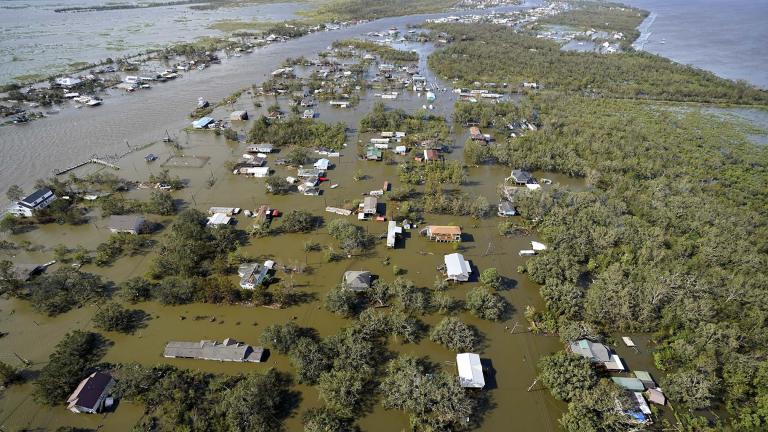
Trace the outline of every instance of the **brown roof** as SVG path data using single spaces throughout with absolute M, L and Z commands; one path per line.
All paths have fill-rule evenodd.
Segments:
M 429 229 L 432 234 L 445 235 L 461 235 L 461 228 L 458 226 L 430 226 Z

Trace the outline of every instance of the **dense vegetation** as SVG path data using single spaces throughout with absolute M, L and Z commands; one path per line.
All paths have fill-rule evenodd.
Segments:
M 49 357 L 49 362 L 42 369 L 38 378 L 35 382 L 34 396 L 36 400 L 49 405 L 55 405 L 63 403 L 79 382 L 93 371 L 97 361 L 103 356 L 104 340 L 99 334 L 77 330 L 67 334 L 56 346 L 53 353 Z
M 561 51 L 558 43 L 511 31 L 503 26 L 443 24 L 429 26 L 436 31 L 446 32 L 458 40 L 430 56 L 429 65 L 439 75 L 450 79 L 457 78 L 465 84 L 476 82 L 508 83 L 516 87 L 523 82 L 536 82 L 548 89 L 556 89 L 588 96 L 605 96 L 625 98 L 747 104 L 768 104 L 768 92 L 757 89 L 743 82 L 734 82 L 718 77 L 711 73 L 675 63 L 665 58 L 642 52 L 630 52 L 607 55 L 584 52 Z M 500 59 L 514 59 L 514 61 L 500 61 Z
M 419 57 L 418 53 L 410 51 L 404 51 L 395 49 L 387 45 L 376 43 L 371 41 L 356 39 L 346 39 L 344 40 L 335 41 L 332 46 L 335 48 L 346 48 L 351 47 L 360 50 L 369 52 L 378 55 L 380 59 L 384 61 L 403 62 L 413 62 L 418 61 Z
M 318 7 L 302 14 L 313 20 L 320 21 L 347 21 L 363 19 L 368 20 L 379 18 L 402 15 L 404 10 L 411 14 L 435 12 L 449 8 L 455 4 L 456 0 L 333 0 L 326 3 L 319 4 Z
M 271 121 L 263 116 L 256 120 L 250 132 L 249 140 L 253 142 L 267 142 L 279 147 L 298 146 L 312 148 L 327 148 L 340 151 L 346 139 L 346 126 L 342 123 L 331 125 L 310 119 L 306 119 L 296 116 L 292 116 L 282 121 Z
M 376 102 L 371 111 L 360 120 L 360 127 L 362 132 L 400 131 L 407 133 L 404 142 L 408 144 L 418 144 L 425 140 L 434 140 L 439 143 L 443 142 L 447 139 L 449 130 L 444 118 L 432 115 L 422 110 L 409 114 L 401 109 L 389 109 L 381 102 Z

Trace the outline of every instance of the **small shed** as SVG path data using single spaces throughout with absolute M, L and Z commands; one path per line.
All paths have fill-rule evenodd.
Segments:
M 377 148 L 373 146 L 369 146 L 366 151 L 366 159 L 369 160 L 375 160 L 377 161 L 382 159 L 382 150 Z
M 370 288 L 371 282 L 371 273 L 368 271 L 348 271 L 344 273 L 342 281 L 342 287 L 349 290 L 354 291 L 364 291 Z
M 239 121 L 248 120 L 248 115 L 247 111 L 243 110 L 239 110 L 237 111 L 233 111 L 230 115 L 230 117 L 229 117 L 231 121 Z
M 479 355 L 475 353 L 458 353 L 456 357 L 460 385 L 465 388 L 483 388 L 485 383 L 481 361 Z
M 468 281 L 471 273 L 471 267 L 469 262 L 465 260 L 462 254 L 458 253 L 454 253 L 444 256 L 444 261 L 446 269 L 446 274 L 448 278 L 454 281 L 459 281 L 463 282 Z
M 143 217 L 138 215 L 112 215 L 109 219 L 107 226 L 112 233 L 122 233 L 137 234 L 141 231 L 145 224 L 145 221 Z

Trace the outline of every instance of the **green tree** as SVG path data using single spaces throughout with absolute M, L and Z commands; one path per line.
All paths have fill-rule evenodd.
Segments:
M 353 425 L 353 421 L 342 417 L 326 408 L 310 408 L 305 412 L 303 416 L 304 432 L 356 432 L 360 430 Z
M 15 202 L 21 200 L 24 196 L 24 191 L 19 185 L 13 184 L 7 190 L 6 195 L 9 201 Z
M 473 351 L 479 342 L 479 337 L 476 329 L 473 327 L 464 323 L 458 319 L 453 317 L 445 317 L 434 328 L 430 334 L 430 340 L 441 344 L 453 351 L 460 352 L 468 352 Z
M 481 272 L 480 277 L 480 281 L 482 285 L 493 290 L 497 291 L 502 288 L 503 280 L 501 276 L 496 268 L 487 268 Z
M 296 370 L 297 379 L 299 383 L 314 385 L 323 373 L 329 370 L 332 364 L 328 356 L 328 353 L 323 344 L 310 337 L 302 336 L 296 342 L 292 344 L 289 354 L 290 361 Z
M 370 389 L 368 388 L 369 376 L 366 370 L 356 370 L 345 369 L 341 370 L 333 370 L 320 375 L 317 386 L 320 398 L 324 400 L 328 408 L 335 413 L 342 417 L 354 418 L 358 414 L 366 396 L 370 394 Z
M 230 390 L 224 393 L 221 404 L 221 408 L 229 431 L 238 432 L 270 432 L 282 429 L 282 421 L 291 414 L 293 407 L 292 401 L 294 397 L 290 389 L 290 376 L 270 368 L 265 374 L 252 373 L 247 375 Z
M 399 409 L 409 413 L 411 426 L 414 430 L 435 431 L 447 430 L 456 431 L 466 430 L 470 427 L 465 420 L 475 413 L 476 404 L 455 378 L 418 359 L 401 355 L 387 364 L 385 376 L 379 387 L 385 409 Z
M 23 377 L 18 369 L 4 362 L 0 361 L 0 385 L 7 387 L 8 386 L 22 381 Z
M 98 334 L 76 330 L 67 334 L 55 347 L 53 352 L 49 357 L 49 362 L 41 369 L 39 377 L 35 382 L 34 396 L 37 401 L 50 405 L 61 404 L 77 385 L 89 372 L 102 355 L 103 340 Z
M 359 299 L 356 293 L 341 287 L 342 286 L 337 286 L 329 291 L 326 296 L 325 303 L 327 309 L 335 314 L 346 317 L 352 316 L 356 310 L 359 304 Z
M 582 357 L 562 351 L 553 354 L 541 358 L 538 363 L 539 372 L 539 376 L 543 384 L 548 387 L 555 398 L 566 401 L 569 401 L 579 396 L 582 391 L 592 388 L 597 384 L 597 377 L 590 361 Z
M 140 323 L 140 319 L 139 315 L 144 315 L 143 311 L 126 309 L 121 305 L 114 302 L 110 302 L 99 308 L 93 318 L 93 321 L 96 328 L 107 331 L 115 331 L 123 333 L 131 333 Z
M 285 195 L 291 191 L 292 186 L 285 178 L 275 175 L 266 178 L 265 183 L 267 192 L 276 195 Z
M 312 215 L 310 212 L 303 210 L 292 210 L 287 212 L 282 219 L 282 223 L 280 227 L 282 231 L 293 233 L 304 232 L 304 233 L 312 231 L 320 225 L 322 221 L 322 217 Z
M 174 215 L 176 212 L 176 206 L 170 193 L 163 191 L 153 191 L 150 196 L 150 199 L 147 205 L 147 211 L 151 213 L 167 216 Z
M 477 287 L 468 292 L 467 296 L 466 305 L 467 309 L 474 315 L 484 319 L 496 321 L 502 319 L 510 304 L 502 297 L 483 287 Z
M 146 301 L 152 298 L 153 284 L 145 278 L 139 277 L 135 277 L 130 279 L 129 279 L 120 285 L 118 293 L 119 292 L 120 297 L 132 304 Z
M 293 322 L 289 322 L 285 324 L 274 324 L 267 327 L 262 334 L 260 339 L 263 344 L 270 346 L 278 352 L 282 354 L 287 354 L 307 332 Z

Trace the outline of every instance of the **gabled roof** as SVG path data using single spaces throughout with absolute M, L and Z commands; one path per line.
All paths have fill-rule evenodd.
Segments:
M 94 410 L 97 405 L 102 394 L 112 380 L 111 375 L 101 372 L 95 372 L 80 382 L 78 386 L 72 394 L 67 400 L 70 408 L 76 406 Z
M 30 207 L 35 205 L 35 202 L 53 193 L 49 188 L 45 187 L 37 190 L 26 197 L 23 198 L 19 203 L 25 206 Z
M 570 343 L 570 350 L 576 354 L 589 359 L 593 361 L 606 363 L 611 360 L 610 350 L 604 345 L 600 343 L 590 341 L 586 339 L 581 339 Z

